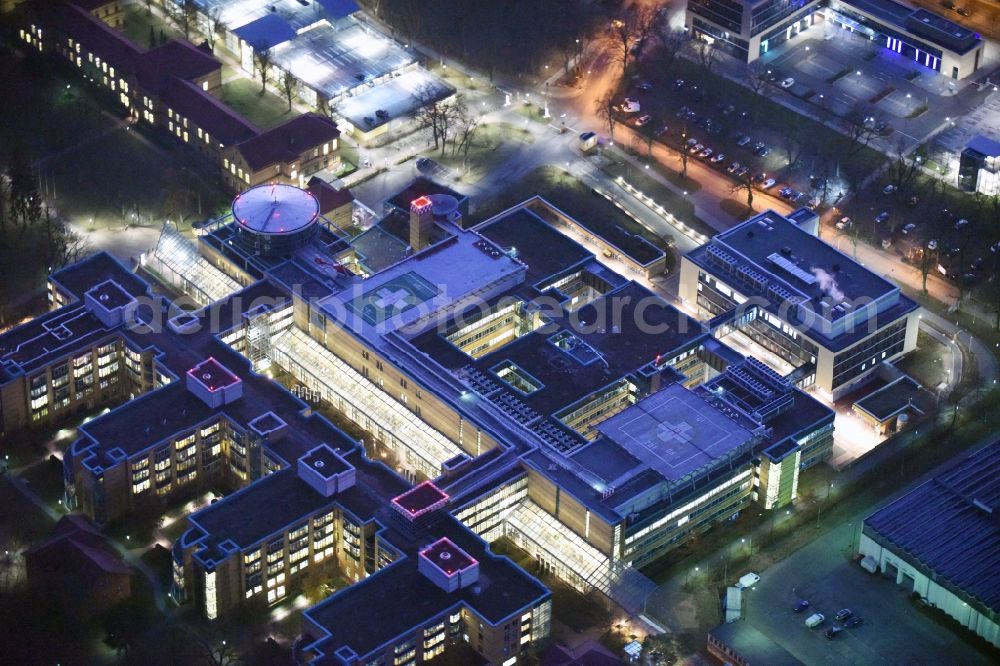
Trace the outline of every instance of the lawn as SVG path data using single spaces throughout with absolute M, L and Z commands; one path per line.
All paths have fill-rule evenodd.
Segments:
M 601 169 L 613 177 L 621 177 L 631 185 L 654 200 L 676 218 L 698 232 L 710 237 L 715 235 L 716 230 L 695 215 L 694 205 L 686 198 L 645 173 L 644 170 L 636 168 L 627 162 L 618 158 L 610 151 L 606 151 L 602 154 L 610 161 Z M 659 166 L 658 172 L 679 187 L 691 187 L 688 191 L 695 191 L 701 187 L 694 181 L 681 177 L 678 173 Z
M 569 173 L 557 167 L 543 166 L 530 172 L 522 179 L 510 185 L 504 192 L 480 205 L 473 216 L 476 221 L 487 219 L 536 195 L 540 196 L 599 235 L 602 229 L 612 229 L 617 226 L 634 235 L 639 234 L 658 247 L 666 250 L 668 245 L 665 239 L 651 232 Z
M 51 527 L 52 521 L 41 509 L 28 499 L 6 478 L 0 476 L 0 539 L 3 543 L 17 545 L 23 547 L 33 544 L 45 536 Z
M 452 155 L 450 143 L 446 152 L 434 155 L 435 160 L 459 173 L 463 173 L 462 179 L 471 182 L 477 181 L 512 156 L 516 151 L 524 149 L 535 141 L 531 132 L 507 123 L 491 123 L 481 126 L 473 136 L 467 157 L 460 153 Z
M 145 7 L 139 3 L 125 6 L 124 11 L 125 15 L 122 30 L 123 34 L 131 41 L 142 48 L 151 48 L 161 43 L 175 39 L 183 39 L 183 34 L 155 14 L 148 14 Z M 151 36 L 156 42 L 151 44 Z M 150 31 L 152 27 L 152 36 Z
M 64 494 L 63 467 L 62 463 L 54 457 L 50 457 L 23 472 L 20 478 L 43 500 L 55 508 L 62 499 Z
M 24 151 L 31 160 L 41 160 L 49 156 L 56 156 L 80 142 L 86 141 L 112 126 L 113 119 L 101 114 L 101 109 L 77 78 L 67 76 L 33 59 L 23 61 L 6 53 L 0 53 L 0 68 L 4 73 L 5 89 L 17 92 L 6 95 L 0 109 L 0 161 L 6 161 L 14 150 Z M 42 170 L 49 169 L 49 163 L 42 162 Z
M 262 129 L 267 129 L 292 118 L 297 113 L 289 111 L 287 101 L 268 90 L 262 94 L 259 80 L 252 80 L 241 76 L 224 84 L 215 93 L 225 104 L 239 113 L 256 126 Z
M 932 389 L 945 379 L 945 371 L 944 358 L 948 356 L 945 346 L 937 341 L 924 331 L 918 333 L 917 349 L 896 364 L 899 369 L 911 376 L 924 386 Z
M 215 179 L 205 178 L 203 172 L 208 167 L 185 153 L 180 146 L 167 144 L 171 149 L 167 150 L 136 135 L 135 131 L 122 128 L 80 146 L 56 162 L 51 174 L 58 196 L 56 202 L 60 210 L 80 220 L 90 217 L 100 220 L 103 225 L 123 224 L 136 210 L 144 222 L 158 222 L 168 216 L 176 220 L 180 216 L 208 215 L 224 206 L 229 197 L 216 183 Z M 84 165 L 100 165 L 100 169 L 88 168 Z

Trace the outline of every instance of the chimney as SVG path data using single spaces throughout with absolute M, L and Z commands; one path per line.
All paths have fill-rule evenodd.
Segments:
M 411 202 L 410 209 L 410 245 L 414 253 L 418 252 L 429 245 L 431 232 L 434 223 L 433 218 L 433 204 L 429 197 L 421 196 Z

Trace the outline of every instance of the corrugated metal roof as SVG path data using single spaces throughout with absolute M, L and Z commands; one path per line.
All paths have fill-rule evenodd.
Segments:
M 866 519 L 865 524 L 892 544 L 893 548 L 908 556 L 995 611 L 1000 611 L 1000 527 L 1000 439 L 992 444 L 969 455 L 949 469 L 911 491 Z

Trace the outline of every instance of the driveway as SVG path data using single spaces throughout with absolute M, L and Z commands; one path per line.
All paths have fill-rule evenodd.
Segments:
M 852 537 L 856 525 L 847 522 L 761 573 L 761 580 L 746 596 L 746 620 L 806 664 L 990 664 L 990 657 L 964 641 L 964 637 L 912 604 L 903 588 L 889 579 L 870 574 L 851 561 Z M 847 607 L 864 619 L 863 625 L 847 629 L 831 641 L 824 636 L 824 629 L 837 623 L 832 619 L 838 610 Z M 823 613 L 827 619 L 818 629 L 805 628 L 804 619 L 814 612 Z M 810 608 L 802 614 L 792 613 L 792 607 L 799 598 L 810 601 Z

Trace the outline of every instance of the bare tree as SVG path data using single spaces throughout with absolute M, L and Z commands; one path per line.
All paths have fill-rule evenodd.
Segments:
M 418 89 L 414 94 L 417 100 L 414 116 L 420 126 L 431 130 L 435 149 L 440 149 L 444 154 L 450 135 L 450 128 L 465 107 L 464 103 L 460 100 L 437 100 L 434 89 L 428 85 Z
M 273 55 L 271 49 L 263 47 L 263 44 L 259 44 L 253 47 L 253 62 L 262 83 L 261 94 L 262 96 L 266 90 L 266 86 L 269 74 L 273 66 Z
M 595 100 L 596 111 L 597 117 L 604 121 L 608 128 L 610 138 L 614 141 L 614 131 L 617 120 L 617 110 L 614 98 L 614 90 L 609 89 L 600 97 Z
M 919 163 L 914 159 L 907 156 L 907 147 L 905 138 L 900 136 L 896 146 L 895 154 L 892 156 L 888 169 L 891 181 L 900 192 L 904 192 L 908 191 L 919 171 Z
M 603 42 L 615 61 L 621 65 L 623 74 L 627 74 L 633 61 L 633 56 L 637 55 L 638 50 L 645 47 L 647 41 L 653 37 L 657 19 L 656 8 L 652 6 L 639 6 L 633 5 L 619 18 L 613 20 L 603 38 Z
M 794 169 L 807 143 L 807 130 L 800 115 L 794 114 L 789 121 L 785 123 L 780 138 L 780 142 L 783 149 L 787 156 L 788 166 L 790 170 Z
M 858 154 L 871 143 L 874 138 L 878 136 L 877 126 L 879 120 L 863 105 L 859 105 L 841 119 L 841 125 L 849 140 L 847 152 L 847 157 L 852 158 Z
M 286 98 L 289 112 L 292 110 L 292 103 L 293 99 L 298 92 L 299 84 L 298 80 L 291 72 L 286 70 L 282 74 L 280 81 L 281 88 Z
M 687 169 L 689 157 L 688 148 L 686 143 L 688 135 L 687 123 L 685 122 L 682 127 L 681 137 L 681 141 L 678 153 L 681 163 L 681 170 L 680 175 L 685 178 L 687 177 Z
M 687 36 L 685 32 L 671 29 L 668 24 L 664 23 L 665 28 L 657 31 L 658 46 L 652 57 L 654 68 L 664 77 L 669 77 L 679 56 L 684 44 L 687 40 Z
M 194 0 L 179 0 L 175 3 L 165 3 L 164 6 L 168 8 L 168 13 L 186 39 L 190 39 L 191 32 L 196 23 L 197 13 L 197 7 Z
M 731 188 L 731 193 L 734 194 L 746 193 L 746 206 L 752 211 L 753 209 L 754 189 L 753 177 L 754 173 L 754 169 L 749 169 L 743 176 L 739 176 Z
M 225 28 L 225 23 L 222 18 L 220 10 L 216 9 L 211 12 L 208 21 L 208 40 L 209 48 L 214 51 L 216 42 L 223 36 Z
M 695 51 L 699 63 L 707 72 L 711 73 L 716 61 L 717 53 L 717 49 L 714 43 L 703 40 L 697 40 L 695 46 Z
M 744 79 L 747 85 L 755 94 L 760 94 L 769 81 L 769 75 L 765 65 L 759 60 L 755 60 L 747 65 L 744 74 Z
M 456 109 L 456 115 L 457 129 L 454 135 L 453 142 L 453 149 L 454 153 L 461 152 L 463 156 L 463 166 L 468 169 L 468 153 L 479 127 L 479 119 L 474 113 L 470 113 L 469 109 L 463 104 L 460 108 Z
M 636 128 L 637 133 L 642 139 L 646 149 L 646 153 L 647 159 L 651 157 L 653 143 L 657 133 L 657 129 L 652 122 L 648 122 L 644 125 Z

